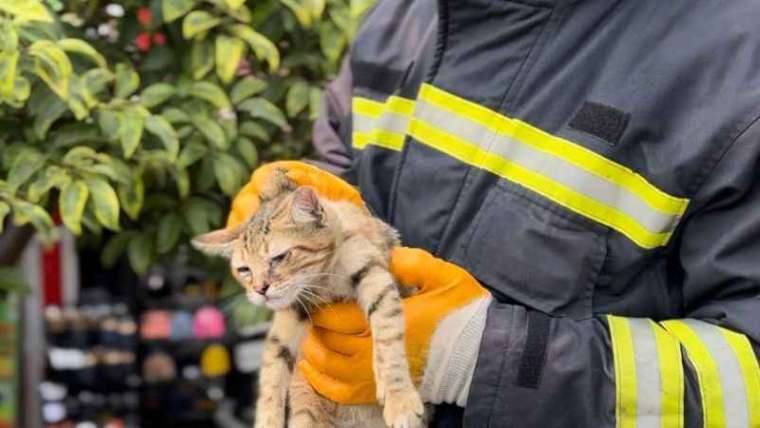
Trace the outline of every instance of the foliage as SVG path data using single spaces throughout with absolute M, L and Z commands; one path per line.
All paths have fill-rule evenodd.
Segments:
M 11 213 L 15 224 L 31 223 L 45 241 L 57 238 L 52 213 L 59 213 L 63 224 L 85 241 L 103 245 L 102 262 L 109 266 L 125 253 L 134 270 L 141 274 L 158 258 L 172 253 L 193 235 L 221 226 L 230 200 L 261 160 L 308 156 L 310 125 L 317 112 L 323 84 L 336 72 L 340 58 L 370 0 L 129 0 L 108 4 L 95 0 L 0 0 L 0 222 Z

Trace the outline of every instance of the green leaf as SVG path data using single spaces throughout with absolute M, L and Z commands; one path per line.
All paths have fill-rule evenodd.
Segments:
M 176 131 L 168 121 L 163 117 L 159 115 L 151 115 L 145 119 L 144 125 L 146 130 L 160 139 L 172 161 L 176 160 L 179 150 L 179 140 Z
M 311 9 L 308 4 L 304 4 L 297 0 L 280 0 L 283 4 L 287 6 L 293 13 L 298 21 L 303 27 L 307 28 L 311 27 L 313 14 Z
M 154 251 L 154 245 L 150 237 L 143 233 L 141 233 L 134 236 L 129 242 L 127 250 L 127 253 L 131 268 L 138 274 L 141 275 L 145 274 L 153 261 Z
M 189 122 L 190 120 L 189 116 L 185 112 L 180 109 L 173 107 L 168 107 L 162 110 L 161 115 L 168 121 L 173 124 L 180 123 Z
M 46 137 L 48 131 L 54 122 L 63 116 L 68 110 L 66 104 L 56 97 L 51 95 L 45 105 L 41 107 L 43 109 L 34 116 L 33 131 L 38 138 L 43 139 Z
M 190 192 L 190 178 L 187 170 L 185 169 L 174 168 L 171 172 L 176 184 L 179 195 L 182 200 L 188 197 Z
M 167 253 L 173 249 L 181 236 L 183 222 L 182 218 L 176 213 L 169 213 L 164 215 L 159 222 L 157 233 L 157 250 L 159 254 L 163 254 Z
M 246 0 L 225 0 L 225 2 L 227 6 L 230 10 L 234 11 L 244 4 Z
M 321 17 L 325 9 L 326 4 L 326 0 L 307 0 L 308 2 L 314 19 L 317 20 Z
M 9 187 L 13 190 L 20 188 L 25 183 L 41 168 L 45 161 L 45 159 L 40 153 L 35 150 L 25 150 L 16 158 L 9 171 L 6 180 Z
M 234 196 L 243 184 L 246 177 L 246 170 L 234 157 L 226 153 L 218 153 L 213 159 L 214 174 L 220 187 L 225 194 L 229 196 Z
M 130 241 L 135 234 L 135 231 L 123 231 L 112 236 L 103 248 L 100 259 L 102 265 L 107 268 L 112 268 L 116 263 L 119 258 L 125 251 Z
M 337 26 L 330 22 L 327 22 L 319 27 L 320 46 L 323 53 L 331 63 L 335 63 L 338 61 L 347 43 L 347 39 Z
M 57 237 L 54 224 L 48 213 L 40 206 L 25 201 L 17 200 L 12 203 L 14 214 L 14 224 L 21 225 L 31 223 L 38 233 L 43 241 L 47 243 L 52 243 Z
M 221 21 L 209 13 L 204 11 L 197 10 L 190 13 L 184 18 L 182 28 L 183 36 L 186 40 L 192 38 L 218 25 Z
M 0 51 L 0 97 L 7 98 L 13 98 L 15 85 L 17 65 L 19 57 L 19 52 L 14 50 L 12 51 Z
M 72 179 L 64 169 L 54 165 L 48 165 L 41 174 L 38 174 L 36 179 L 30 183 L 27 192 L 27 197 L 31 202 L 36 203 L 40 201 L 52 188 L 56 187 L 60 189 L 64 188 Z
M 81 90 L 83 97 L 87 100 L 97 100 L 96 97 L 99 93 L 106 89 L 108 84 L 114 80 L 114 75 L 106 69 L 97 69 L 89 70 L 82 75 L 81 80 Z
M 322 95 L 322 89 L 315 87 L 311 87 L 309 93 L 309 120 L 316 120 L 318 117 L 320 112 Z
M 63 125 L 56 130 L 52 142 L 51 149 L 64 148 L 76 145 L 90 143 L 97 143 L 102 142 L 103 138 L 98 127 L 92 124 L 78 123 L 70 123 Z
M 230 95 L 231 103 L 237 104 L 246 99 L 263 91 L 267 87 L 267 83 L 263 80 L 250 76 L 248 76 L 239 80 L 232 88 Z
M 108 182 L 100 178 L 90 178 L 86 180 L 92 199 L 95 217 L 99 223 L 111 230 L 118 231 L 119 227 L 119 200 L 115 191 Z
M 227 150 L 229 147 L 229 143 L 221 126 L 215 122 L 206 117 L 199 116 L 197 117 L 192 117 L 191 120 L 196 128 L 216 150 Z
M 251 121 L 245 121 L 241 123 L 239 129 L 239 133 L 247 137 L 254 138 L 267 142 L 269 141 L 270 137 L 267 131 L 263 126 L 258 123 Z
M 162 0 L 162 13 L 165 24 L 173 21 L 187 13 L 191 10 L 195 4 L 195 0 Z
M 144 119 L 135 109 L 127 109 L 117 115 L 121 120 L 118 131 L 124 156 L 128 159 L 133 155 L 140 143 L 142 136 L 144 124 Z
M 20 21 L 32 21 L 53 22 L 53 18 L 43 4 L 39 1 L 21 0 L 2 0 L 0 3 L 0 11 L 9 13 L 15 17 Z
M 82 231 L 81 228 L 81 221 L 86 205 L 87 200 L 89 196 L 89 191 L 87 186 L 82 180 L 74 180 L 64 186 L 59 196 L 59 205 L 61 217 L 63 222 L 69 230 L 76 235 L 80 235 Z
M 246 46 L 245 42 L 238 38 L 218 35 L 215 40 L 215 48 L 216 70 L 218 76 L 223 83 L 229 83 L 234 77 L 237 71 L 240 60 L 244 57 L 246 50 Z
M 277 48 L 268 38 L 245 25 L 241 24 L 236 24 L 229 27 L 229 29 L 233 34 L 247 42 L 256 55 L 259 60 L 266 60 L 269 66 L 269 71 L 272 72 L 278 68 L 280 63 L 280 55 Z
M 0 22 L 0 51 L 10 52 L 13 51 L 17 51 L 18 47 L 18 32 L 16 31 L 16 27 L 11 20 L 7 19 L 2 19 Z
M 47 40 L 41 40 L 33 43 L 28 50 L 30 56 L 34 57 L 34 71 L 48 86 L 57 96 L 64 100 L 68 100 L 69 90 L 69 79 L 72 73 L 72 66 L 66 54 L 58 45 L 51 41 Z
M 130 65 L 123 63 L 116 64 L 116 72 L 115 76 L 116 80 L 114 96 L 117 98 L 125 98 L 135 92 L 139 86 L 140 82 L 139 76 Z
M 198 80 L 202 78 L 214 67 L 215 60 L 213 44 L 207 40 L 199 41 L 201 40 L 195 40 L 191 49 L 191 70 L 193 79 Z
M 130 182 L 125 184 L 120 184 L 117 188 L 118 197 L 122 208 L 131 220 L 137 220 L 143 206 L 144 198 L 144 185 L 141 172 L 135 171 L 130 177 Z
M 234 10 L 227 10 L 228 15 L 238 21 L 243 23 L 250 24 L 252 16 L 250 9 L 244 4 L 240 4 L 242 5 Z M 236 0 L 241 1 L 243 0 Z
M 92 46 L 80 39 L 70 38 L 66 38 L 57 41 L 58 46 L 67 52 L 77 53 L 86 57 L 87 57 L 97 64 L 100 68 L 107 69 L 107 63 L 104 57 L 99 53 Z
M 190 86 L 189 91 L 190 95 L 208 102 L 210 103 L 219 109 L 230 107 L 230 102 L 225 92 L 218 86 L 212 83 L 204 81 L 197 82 L 193 82 Z
M 10 211 L 10 207 L 6 202 L 0 201 L 0 233 L 2 233 L 4 228 L 5 219 L 9 213 Z
M 245 101 L 238 106 L 239 109 L 248 112 L 251 117 L 263 119 L 282 128 L 287 128 L 287 122 L 283 114 L 280 109 L 269 101 L 263 98 L 252 98 Z
M 236 147 L 237 151 L 246 163 L 250 169 L 254 169 L 258 164 L 258 153 L 256 147 L 252 141 L 244 137 L 239 137 L 236 141 Z
M 149 86 L 143 90 L 140 96 L 140 103 L 147 108 L 152 108 L 165 102 L 175 94 L 176 90 L 172 85 L 165 83 L 156 83 Z
M 221 223 L 222 212 L 220 208 L 214 203 L 198 197 L 192 197 L 184 204 L 182 212 L 192 234 L 197 235 L 207 232 Z
M 207 147 L 199 142 L 191 141 L 182 148 L 177 159 L 177 166 L 184 169 L 190 166 L 205 156 L 208 151 Z
M 357 20 L 368 11 L 371 6 L 377 1 L 375 0 L 350 0 L 350 11 L 351 17 L 355 20 Z
M 65 165 L 77 167 L 88 166 L 92 165 L 98 156 L 97 152 L 89 146 L 78 146 L 70 149 L 68 151 L 62 158 L 62 163 Z
M 286 96 L 286 109 L 288 116 L 293 117 L 299 114 L 307 105 L 309 101 L 309 86 L 304 80 L 297 80 L 289 89 Z

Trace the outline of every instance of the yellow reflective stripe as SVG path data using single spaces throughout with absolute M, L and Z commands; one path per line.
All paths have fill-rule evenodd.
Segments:
M 373 100 L 365 98 L 359 97 L 354 97 L 352 101 L 352 108 L 353 112 L 366 116 L 374 118 L 378 117 L 383 113 L 384 104 L 380 102 Z
M 637 405 L 636 367 L 634 357 L 633 340 L 629 323 L 626 318 L 608 315 L 608 323 L 613 349 L 613 358 L 615 374 L 616 396 L 616 428 L 636 428 Z
M 415 101 L 396 96 L 390 96 L 386 102 L 385 107 L 386 110 L 402 115 L 407 116 L 412 116 L 415 106 Z
M 496 133 L 507 135 L 533 147 L 571 163 L 634 193 L 652 208 L 670 214 L 679 215 L 683 214 L 688 204 L 688 200 L 667 194 L 648 182 L 641 176 L 633 171 L 575 143 L 550 134 L 520 120 L 506 117 L 496 112 L 427 84 L 423 84 L 418 97 L 440 108 L 462 116 L 487 128 Z
M 359 149 L 363 149 L 366 145 L 370 144 L 382 147 L 391 150 L 400 151 L 403 147 L 405 135 L 385 131 L 378 129 L 373 129 L 372 131 L 363 133 L 357 132 L 353 133 L 353 147 Z
M 597 201 L 570 188 L 497 155 L 484 150 L 476 145 L 433 127 L 413 117 L 410 122 L 408 133 L 420 142 L 443 152 L 461 161 L 486 170 L 522 185 L 581 215 L 596 221 L 619 231 L 640 246 L 646 248 L 654 248 L 665 244 L 673 232 L 664 232 L 654 233 L 647 230 L 625 213 Z
M 661 324 L 678 339 L 684 347 L 690 360 L 695 368 L 700 390 L 704 424 L 704 428 L 724 428 L 726 418 L 723 401 L 722 388 L 717 365 L 706 346 L 695 332 L 685 323 L 679 320 L 669 320 Z
M 414 111 L 415 102 L 398 96 L 389 96 L 385 103 L 361 97 L 353 97 L 352 106 L 354 117 L 354 129 L 362 129 L 362 131 L 353 131 L 352 136 L 352 146 L 357 149 L 362 149 L 369 144 L 396 151 L 402 150 L 406 133 L 401 131 L 407 127 L 408 119 Z M 396 128 L 390 128 L 393 124 Z
M 684 395 L 684 377 L 680 344 L 660 326 L 650 320 L 650 323 L 655 335 L 659 364 L 662 395 L 662 405 L 661 428 L 682 428 L 684 421 L 684 411 L 683 407 Z
M 760 368 L 758 364 L 758 360 L 750 343 L 746 336 L 723 328 L 719 328 L 720 332 L 725 338 L 735 355 L 739 363 L 742 372 L 749 413 L 749 424 L 750 428 L 760 428 Z

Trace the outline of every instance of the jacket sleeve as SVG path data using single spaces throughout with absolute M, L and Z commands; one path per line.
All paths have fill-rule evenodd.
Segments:
M 350 144 L 351 140 L 351 114 L 352 92 L 352 78 L 350 64 L 350 58 L 347 54 L 343 62 L 338 76 L 328 84 L 324 91 L 320 113 L 313 126 L 312 143 L 318 158 L 314 163 L 323 168 L 336 174 L 343 175 L 351 167 L 352 159 Z
M 493 303 L 490 309 L 465 414 L 466 427 L 507 426 L 514 423 L 527 427 L 747 427 L 760 428 L 760 371 L 757 358 L 760 340 L 760 155 L 760 126 L 756 123 L 723 152 L 694 196 L 677 236 L 673 238 L 668 262 L 672 271 L 670 289 L 677 290 L 680 319 L 658 320 L 601 314 L 587 320 L 556 318 L 510 303 Z

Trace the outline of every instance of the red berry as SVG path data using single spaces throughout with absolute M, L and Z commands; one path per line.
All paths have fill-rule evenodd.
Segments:
M 151 38 L 149 33 L 144 32 L 139 34 L 135 39 L 135 44 L 140 51 L 145 52 L 149 51 L 151 46 Z
M 153 39 L 153 41 L 156 45 L 161 46 L 165 45 L 166 41 L 166 36 L 162 33 L 158 33 L 154 34 Z
M 142 7 L 138 9 L 137 14 L 137 18 L 140 23 L 144 26 L 148 26 L 151 22 L 153 17 L 151 12 L 150 9 L 146 8 L 147 7 Z

